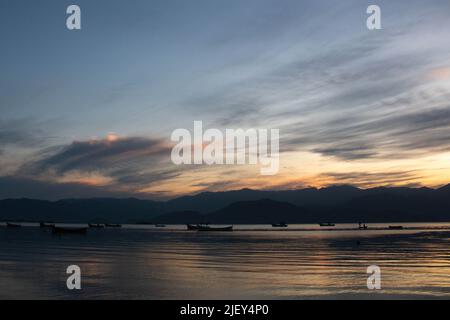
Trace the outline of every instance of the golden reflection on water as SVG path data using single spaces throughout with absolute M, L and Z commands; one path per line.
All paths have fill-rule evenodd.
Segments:
M 240 231 L 229 233 L 162 232 L 144 230 L 100 230 L 91 232 L 86 236 L 55 238 L 32 228 L 25 228 L 19 233 L 13 234 L 6 230 L 0 230 L 0 237 L 8 237 L 9 242 L 0 253 L 0 298 L 74 298 L 187 299 L 290 299 L 317 298 L 450 298 L 450 276 L 449 231 L 436 231 L 409 233 L 381 232 L 360 233 L 356 232 L 282 232 Z M 74 296 L 65 289 L 65 268 L 70 264 L 78 264 L 82 269 L 82 292 Z M 382 290 L 375 292 L 366 288 L 366 267 L 374 264 L 380 266 L 382 271 Z

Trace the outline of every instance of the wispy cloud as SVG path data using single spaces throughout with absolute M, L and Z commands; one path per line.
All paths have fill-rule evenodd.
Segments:
M 25 147 L 42 146 L 42 144 L 50 139 L 49 134 L 43 128 L 52 122 L 38 122 L 30 118 L 19 118 L 21 119 L 0 120 L 0 148 L 13 146 L 18 147 Z
M 422 176 L 417 172 L 412 170 L 398 171 L 392 170 L 394 171 L 378 172 L 325 172 L 316 178 L 328 180 L 330 184 L 348 184 L 363 187 L 386 186 L 400 185 L 407 186 L 412 186 L 416 187 L 420 185 L 416 182 L 410 182 L 419 180 Z
M 222 4 L 203 1 L 183 6 L 183 14 L 174 17 L 172 7 L 165 1 L 138 1 L 139 5 L 104 7 L 101 0 L 87 4 L 90 14 L 105 14 L 108 19 L 97 19 L 93 28 L 83 31 L 83 37 L 60 47 L 62 51 L 52 50 L 55 42 L 67 43 L 65 36 L 41 34 L 42 46 L 39 50 L 29 46 L 34 41 L 22 41 L 20 51 L 13 45 L 18 41 L 2 31 L 7 59 L 1 61 L 0 89 L 2 118 L 0 122 L 0 175 L 48 183 L 101 188 L 110 192 L 167 194 L 246 187 L 273 188 L 286 185 L 324 184 L 338 182 L 357 184 L 404 184 L 450 178 L 447 155 L 450 151 L 450 57 L 448 2 L 441 0 L 397 2 L 379 0 L 383 13 L 383 29 L 371 32 L 365 28 L 365 4 L 355 0 L 330 6 L 329 1 L 263 0 L 236 1 Z M 170 161 L 171 145 L 167 143 L 172 130 L 180 127 L 191 128 L 193 120 L 203 120 L 207 128 L 280 128 L 281 163 L 287 159 L 289 169 L 282 169 L 279 176 L 264 180 L 248 167 L 232 168 L 197 166 L 173 166 Z M 71 124 L 63 127 L 44 122 L 47 116 L 62 117 Z M 109 19 L 124 22 L 128 29 L 124 33 L 103 23 Z M 45 5 L 35 9 L 50 16 L 43 23 L 57 19 Z M 80 61 L 76 66 L 55 58 L 54 51 L 70 59 Z M 88 139 L 109 131 L 121 132 L 125 135 Z M 398 167 L 383 172 L 386 163 L 396 161 Z M 23 38 L 31 37 L 29 29 L 18 29 Z M 22 8 L 11 5 L 10 14 L 20 14 Z M 98 42 L 99 34 L 94 30 L 104 30 L 103 42 Z M 2 21 L 9 22 L 14 18 L 3 15 Z M 35 81 L 45 74 L 47 81 Z M 303 176 L 305 166 L 312 173 Z M 30 69 L 27 61 L 33 61 L 35 67 Z M 139 21 L 128 19 L 141 16 Z
M 170 156 L 171 146 L 162 139 L 152 139 L 141 137 L 119 137 L 115 135 L 110 135 L 103 139 L 92 139 L 85 141 L 75 141 L 71 144 L 50 148 L 35 155 L 34 159 L 27 162 L 14 174 L 24 179 L 35 179 L 42 182 L 46 181 L 53 184 L 62 183 L 79 187 L 85 185 L 103 187 L 110 192 L 122 190 L 129 194 L 140 194 L 139 190 L 150 186 L 159 181 L 163 181 L 177 177 L 179 173 L 170 162 Z

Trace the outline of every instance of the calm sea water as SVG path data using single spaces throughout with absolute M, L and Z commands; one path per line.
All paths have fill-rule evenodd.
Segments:
M 32 226 L 15 229 L 0 228 L 0 299 L 227 299 L 320 299 L 351 298 L 374 299 L 413 298 L 450 298 L 450 231 L 436 229 L 343 231 L 326 231 L 317 226 L 300 225 L 284 231 L 271 230 L 266 226 L 236 226 L 236 231 L 221 233 L 183 232 L 184 226 L 171 226 L 159 229 L 149 226 L 126 226 L 120 229 L 89 230 L 87 235 L 74 235 L 56 236 Z M 73 264 L 80 265 L 82 272 L 82 290 L 77 292 L 66 290 L 66 267 Z M 375 291 L 368 290 L 366 268 L 370 265 L 378 265 L 382 271 L 382 290 Z M 412 227 L 441 228 L 450 224 L 421 224 L 401 224 Z M 337 225 L 336 228 L 354 227 L 354 225 Z M 319 230 L 313 231 L 295 231 L 302 228 Z

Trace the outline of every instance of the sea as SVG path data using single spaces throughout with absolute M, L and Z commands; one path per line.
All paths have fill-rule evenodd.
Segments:
M 170 225 L 158 228 L 150 225 L 124 225 L 120 228 L 89 229 L 86 235 L 55 235 L 33 223 L 23 224 L 21 228 L 8 228 L 0 222 L 0 299 L 135 299 L 144 300 L 177 299 L 335 299 L 450 299 L 450 223 L 423 223 L 395 223 L 369 224 L 367 230 L 358 230 L 354 224 L 337 224 L 333 227 L 321 227 L 317 225 L 290 225 L 286 228 L 273 228 L 269 225 L 235 225 L 233 232 L 207 232 L 187 231 L 185 225 Z M 70 290 L 67 285 L 68 266 L 79 266 L 81 290 Z M 368 287 L 368 280 L 372 275 L 370 266 L 379 267 L 379 288 Z M 389 230 L 388 225 L 403 225 L 402 230 Z

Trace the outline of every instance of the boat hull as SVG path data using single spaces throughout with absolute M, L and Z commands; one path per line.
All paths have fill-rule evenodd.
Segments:
M 56 225 L 52 224 L 49 224 L 41 222 L 40 224 L 40 228 L 52 228 Z
M 403 228 L 403 226 L 389 226 L 389 229 L 392 230 L 402 230 Z
M 105 225 L 99 224 L 89 224 L 89 228 L 93 228 L 100 229 L 105 228 Z
M 11 223 L 7 223 L 7 228 L 20 228 L 21 226 L 22 225 Z
M 336 225 L 332 223 L 322 223 L 318 225 L 320 225 L 320 227 L 333 227 Z
M 207 232 L 220 231 L 218 232 L 225 231 L 233 231 L 233 226 L 221 227 L 208 227 L 198 226 L 198 231 Z
M 55 234 L 86 234 L 88 228 L 83 227 L 79 228 L 74 228 L 56 227 L 52 227 L 52 233 Z

